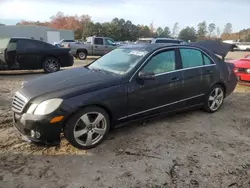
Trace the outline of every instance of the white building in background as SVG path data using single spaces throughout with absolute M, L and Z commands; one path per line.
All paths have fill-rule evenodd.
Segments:
M 63 39 L 69 40 L 73 40 L 74 38 L 74 31 L 72 30 L 60 30 L 54 29 L 47 27 L 32 25 L 17 25 L 9 26 L 3 25 L 5 26 L 0 26 L 0 38 L 1 38 L 22 37 L 34 39 L 48 42 L 52 44 L 59 41 Z

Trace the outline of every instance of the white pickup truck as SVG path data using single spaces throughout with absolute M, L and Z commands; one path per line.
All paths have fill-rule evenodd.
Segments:
M 72 43 L 68 46 L 71 48 L 71 54 L 77 58 L 81 60 L 83 60 L 87 58 L 87 56 L 102 56 L 116 48 L 117 48 L 117 44 L 115 43 L 113 39 L 106 37 L 87 37 L 87 38 L 86 42 L 80 42 Z

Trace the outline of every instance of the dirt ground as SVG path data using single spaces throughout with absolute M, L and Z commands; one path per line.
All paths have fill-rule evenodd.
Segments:
M 12 125 L 12 118 L 10 108 L 12 95 L 20 86 L 21 81 L 43 75 L 41 71 L 33 72 L 17 72 L 0 74 L 0 188 L 93 188 L 97 187 L 112 188 L 161 188 L 198 188 L 250 188 L 250 87 L 239 85 L 233 94 L 226 99 L 223 106 L 217 113 L 209 114 L 199 110 L 184 112 L 168 116 L 154 118 L 141 123 L 133 124 L 112 131 L 104 142 L 93 150 L 81 151 L 71 147 L 64 139 L 60 146 L 47 148 L 42 146 L 38 146 L 22 141 L 19 135 Z M 234 52 L 229 54 L 228 58 L 242 58 L 242 53 Z M 81 65 L 82 61 L 76 64 Z

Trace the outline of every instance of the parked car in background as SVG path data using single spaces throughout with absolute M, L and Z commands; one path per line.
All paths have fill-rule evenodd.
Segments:
M 164 43 L 162 44 L 166 43 L 179 44 L 185 44 L 186 42 L 182 40 L 178 39 L 164 38 L 141 38 L 135 43 L 137 44 L 152 43 Z
M 26 82 L 21 89 L 16 94 L 13 100 L 12 107 L 15 125 L 20 132 L 34 142 L 56 143 L 60 143 L 61 131 L 72 145 L 80 149 L 87 149 L 92 148 L 99 144 L 105 137 L 108 133 L 111 127 L 115 127 L 121 124 L 163 113 L 167 113 L 180 110 L 194 108 L 203 108 L 208 112 L 212 113 L 217 111 L 222 105 L 225 97 L 231 94 L 237 85 L 237 78 L 233 71 L 234 65 L 226 63 L 209 50 L 196 45 L 183 45 L 141 44 L 139 45 L 127 45 L 119 47 L 88 65 L 84 67 L 76 68 L 45 76 Z M 223 51 L 222 55 L 228 53 Z
M 248 82 L 250 83 L 250 54 L 248 54 L 244 56 L 245 57 L 240 59 L 227 61 L 233 63 L 235 65 L 235 69 L 234 70 L 239 80 L 239 81 Z
M 54 45 L 44 42 L 36 40 L 24 38 L 9 38 L 5 39 L 0 39 L 0 70 L 22 70 L 43 69 L 47 73 L 51 73 L 60 70 L 60 67 L 72 66 L 74 62 L 73 57 L 70 52 L 70 49 L 62 48 L 55 47 Z
M 71 43 L 70 46 L 72 54 L 76 57 L 81 60 L 85 60 L 87 57 L 88 56 L 102 56 L 118 47 L 116 43 L 115 43 L 113 39 L 106 37 L 87 37 L 87 39 L 85 43 L 80 43 L 82 42 L 76 43 Z

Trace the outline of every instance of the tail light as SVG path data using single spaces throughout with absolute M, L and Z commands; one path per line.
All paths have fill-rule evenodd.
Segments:
M 68 48 L 70 48 L 70 44 L 68 44 Z

